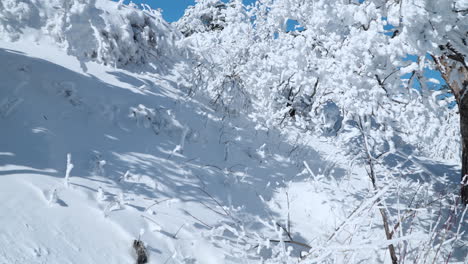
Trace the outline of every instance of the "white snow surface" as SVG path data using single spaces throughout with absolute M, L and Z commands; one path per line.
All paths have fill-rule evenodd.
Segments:
M 172 80 L 164 80 L 155 76 L 136 75 L 91 63 L 87 64 L 88 72 L 83 72 L 78 61 L 61 50 L 46 44 L 12 43 L 1 42 L 1 56 L 4 82 L 1 89 L 2 109 L 1 197 L 7 202 L 0 205 L 1 223 L 5 225 L 6 232 L 2 232 L 0 263 L 131 263 L 131 240 L 138 237 L 141 229 L 145 230 L 143 236 L 155 264 L 162 258 L 168 258 L 175 254 L 174 258 L 203 258 L 209 263 L 220 263 L 223 255 L 207 243 L 196 229 L 206 230 L 184 210 L 188 210 L 209 223 L 216 223 L 217 217 L 197 201 L 208 199 L 198 188 L 203 177 L 218 177 L 216 169 L 198 169 L 222 159 L 223 149 L 219 144 L 212 145 L 205 141 L 217 142 L 217 138 L 208 136 L 217 122 L 210 115 L 200 116 L 181 105 L 182 95 L 169 84 Z M 192 129 L 199 127 L 200 131 L 192 131 L 189 137 L 185 156 L 172 152 L 179 142 L 182 128 L 167 123 L 158 136 L 152 129 L 138 126 L 131 113 L 131 107 L 143 103 L 157 110 L 157 118 L 170 117 L 169 112 L 175 110 L 181 122 L 193 122 Z M 70 175 L 70 188 L 64 186 L 67 153 L 72 153 L 73 170 Z M 200 159 L 185 164 L 186 159 L 198 156 L 193 153 L 206 152 Z M 103 202 L 96 198 L 100 186 L 107 197 Z M 209 187 L 215 190 L 225 184 L 221 178 Z M 50 203 L 49 195 L 57 189 L 58 201 Z M 177 240 L 171 237 L 182 224 Z M 196 176 L 193 170 L 213 174 Z M 160 225 L 159 230 L 153 221 Z M 127 178 L 123 177 L 128 170 Z

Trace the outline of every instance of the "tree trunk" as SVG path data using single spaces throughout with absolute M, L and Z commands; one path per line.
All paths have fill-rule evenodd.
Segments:
M 462 155 L 461 159 L 462 163 L 461 176 L 461 187 L 460 194 L 462 203 L 466 205 L 468 204 L 468 97 L 466 93 L 468 89 L 468 67 L 465 62 L 464 58 L 465 56 L 457 51 L 449 44 L 440 48 L 446 52 L 445 55 L 437 58 L 433 57 L 443 78 L 454 95 L 458 106 L 460 118 L 460 129 L 462 149 Z M 459 78 L 450 78 L 453 76 L 457 76 Z
M 464 205 L 468 204 L 468 97 L 462 97 L 458 104 L 460 117 L 461 145 L 462 143 L 462 160 L 461 181 L 462 186 L 461 189 L 461 199 Z

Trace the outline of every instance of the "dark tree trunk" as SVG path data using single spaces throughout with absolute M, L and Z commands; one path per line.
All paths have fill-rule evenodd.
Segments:
M 468 204 L 468 96 L 466 93 L 468 89 L 468 65 L 464 62 L 465 55 L 458 52 L 449 43 L 444 46 L 440 46 L 441 50 L 444 51 L 445 55 L 438 57 L 433 57 L 434 60 L 443 78 L 454 95 L 458 106 L 460 118 L 460 127 L 462 154 L 461 187 L 460 194 L 462 203 L 466 205 Z M 452 80 L 452 74 L 458 75 L 459 80 Z
M 461 199 L 464 204 L 468 204 L 468 97 L 462 95 L 458 103 L 460 118 L 461 144 L 462 142 L 462 161 L 461 182 L 462 185 L 461 190 Z

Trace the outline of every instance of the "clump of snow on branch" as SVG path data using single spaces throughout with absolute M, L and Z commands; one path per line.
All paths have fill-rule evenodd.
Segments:
M 64 48 L 71 54 L 83 59 L 96 61 L 101 63 L 119 67 L 131 64 L 143 64 L 153 62 L 165 62 L 167 57 L 180 54 L 175 42 L 180 37 L 162 17 L 160 12 L 143 5 L 143 10 L 134 4 L 129 5 L 103 0 L 73 0 L 57 1 L 53 0 L 43 1 L 9 1 L 0 2 L 0 35 L 11 40 L 19 40 L 23 31 L 33 31 L 37 37 L 46 36 L 50 37 Z

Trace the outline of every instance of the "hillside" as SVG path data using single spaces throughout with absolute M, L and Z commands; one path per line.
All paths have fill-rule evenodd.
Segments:
M 393 263 L 388 248 L 394 244 L 402 263 L 467 263 L 466 207 L 460 205 L 458 192 L 460 173 L 459 160 L 448 153 L 438 153 L 455 143 L 438 142 L 443 147 L 413 144 L 412 135 L 390 137 L 397 143 L 385 143 L 383 157 L 373 158 L 374 150 L 366 149 L 383 137 L 390 138 L 383 130 L 373 129 L 372 121 L 359 125 L 343 120 L 343 110 L 324 96 L 319 118 L 309 121 L 321 129 L 308 129 L 295 101 L 285 110 L 263 102 L 259 90 L 243 91 L 249 87 L 248 71 L 244 69 L 228 77 L 239 82 L 217 93 L 226 82 L 215 78 L 241 67 L 236 65 L 220 73 L 219 65 L 227 65 L 229 57 L 242 51 L 227 48 L 223 51 L 204 50 L 204 41 L 211 42 L 212 32 L 179 33 L 183 21 L 172 25 L 164 21 L 158 12 L 101 0 L 88 2 L 73 1 L 58 8 L 54 3 L 29 1 L 0 3 L 0 66 L 0 223 L 4 230 L 0 234 L 0 263 L 135 263 L 136 257 L 132 244 L 135 239 L 143 241 L 151 263 Z M 232 62 L 253 70 L 253 62 Z M 450 134 L 457 127 L 451 123 L 443 125 Z M 270 80 L 265 79 L 265 85 L 276 82 L 273 69 Z M 304 86 L 317 83 L 318 79 L 304 80 Z M 287 72 L 281 72 L 281 80 L 290 82 Z M 261 112 L 269 106 L 277 112 Z M 226 27 L 224 34 L 237 32 Z M 391 121 L 411 115 L 402 114 Z M 298 111 L 293 116 L 291 105 Z

